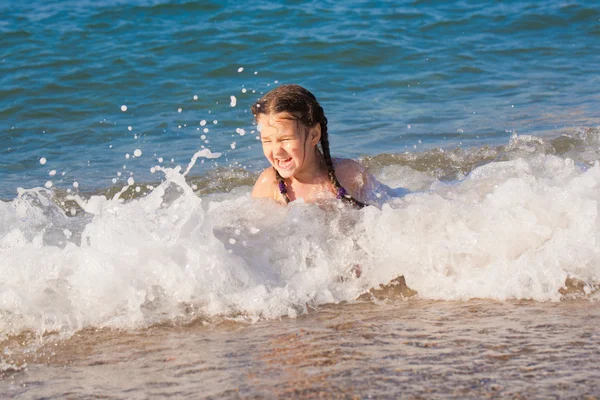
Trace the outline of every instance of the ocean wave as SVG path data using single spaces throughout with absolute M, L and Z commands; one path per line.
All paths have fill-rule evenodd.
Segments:
M 296 201 L 288 207 L 249 198 L 253 175 L 242 172 L 218 172 L 207 181 L 185 177 L 180 168 L 162 169 L 163 180 L 125 200 L 126 186 L 118 192 L 88 195 L 53 191 L 41 188 L 20 189 L 17 197 L 0 204 L 0 332 L 4 338 L 24 332 L 72 332 L 89 327 L 134 328 L 171 320 L 219 317 L 249 320 L 295 316 L 319 305 L 356 300 L 361 295 L 404 276 L 406 285 L 422 299 L 463 300 L 474 298 L 558 301 L 567 293 L 577 292 L 592 297 L 600 277 L 600 230 L 598 222 L 600 167 L 598 160 L 598 130 L 590 129 L 550 140 L 516 134 L 506 146 L 379 156 L 364 160 L 386 187 L 381 208 L 371 206 L 359 211 L 339 206 L 337 202 L 320 206 Z

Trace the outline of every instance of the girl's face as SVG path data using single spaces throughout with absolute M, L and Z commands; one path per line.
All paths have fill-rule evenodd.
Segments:
M 312 132 L 319 130 L 315 128 L 309 128 L 305 126 L 299 121 L 291 119 L 285 114 L 271 114 L 269 115 L 261 114 L 257 117 L 258 129 L 261 136 L 261 140 L 264 154 L 270 163 L 279 173 L 284 178 L 288 178 L 296 176 L 314 162 L 315 155 L 314 148 L 320 138 L 320 131 L 318 137 Z

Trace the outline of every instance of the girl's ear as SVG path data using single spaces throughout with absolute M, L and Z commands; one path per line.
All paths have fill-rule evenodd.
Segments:
M 319 142 L 321 138 L 321 125 L 317 123 L 314 127 L 309 128 L 309 132 L 308 133 L 309 137 L 309 141 L 311 145 L 312 146 L 316 146 Z

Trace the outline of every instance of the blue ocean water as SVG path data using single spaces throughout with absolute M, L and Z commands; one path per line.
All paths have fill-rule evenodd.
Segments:
M 597 1 L 312 1 L 34 0 L 23 2 L 0 0 L 0 393 L 10 397 L 53 398 L 149 398 L 329 397 L 510 398 L 592 397 L 598 393 L 600 266 L 600 8 Z M 250 188 L 259 171 L 266 166 L 249 107 L 263 93 L 282 83 L 299 83 L 315 93 L 327 113 L 333 156 L 358 158 L 387 188 L 378 207 L 353 208 L 292 202 L 287 207 L 250 198 Z
M 475 147 L 505 145 L 513 132 L 553 138 L 580 127 L 596 127 L 600 120 L 600 8 L 595 0 L 576 1 L 431 2 L 423 1 L 276 1 L 252 2 L 222 1 L 45 1 L 1 2 L 0 10 L 0 199 L 14 199 L 17 187 L 39 187 L 51 182 L 54 188 L 71 188 L 74 181 L 83 192 L 123 185 L 130 176 L 139 181 L 153 181 L 149 169 L 155 165 L 186 165 L 192 155 L 204 146 L 225 155 L 218 160 L 196 165 L 191 174 L 202 178 L 212 169 L 242 168 L 253 173 L 267 165 L 254 134 L 249 106 L 263 93 L 281 83 L 299 83 L 315 93 L 327 113 L 335 156 L 353 157 L 418 152 L 432 148 Z

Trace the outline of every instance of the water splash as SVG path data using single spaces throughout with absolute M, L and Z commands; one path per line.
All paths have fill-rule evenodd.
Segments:
M 181 168 L 156 168 L 165 178 L 146 194 L 124 201 L 125 186 L 112 195 L 58 197 L 58 192 L 40 188 L 18 191 L 18 196 L 10 202 L 0 202 L 0 330 L 5 337 L 23 332 L 73 332 L 86 327 L 134 328 L 166 320 L 218 316 L 251 320 L 299 315 L 309 306 L 353 300 L 369 290 L 404 275 L 407 285 L 422 298 L 452 300 L 473 298 L 559 300 L 566 279 L 577 279 L 583 293 L 591 294 L 600 274 L 598 207 L 600 199 L 600 164 L 580 162 L 552 150 L 542 139 L 515 137 L 503 152 L 496 150 L 496 160 L 477 165 L 473 160 L 476 154 L 488 154 L 489 150 L 475 149 L 453 155 L 457 167 L 469 162 L 476 166 L 451 182 L 418 170 L 418 164 L 388 163 L 376 173 L 390 188 L 382 208 L 368 207 L 360 211 L 338 206 L 338 202 L 319 206 L 296 201 L 286 208 L 267 200 L 251 200 L 249 186 L 234 184 L 226 191 L 219 191 L 199 197 L 186 179 L 197 158 L 218 156 L 206 149 L 197 152 L 183 173 Z M 567 154 L 588 157 L 588 146 L 577 152 L 570 146 Z M 69 199 L 78 203 L 81 213 L 69 213 Z

